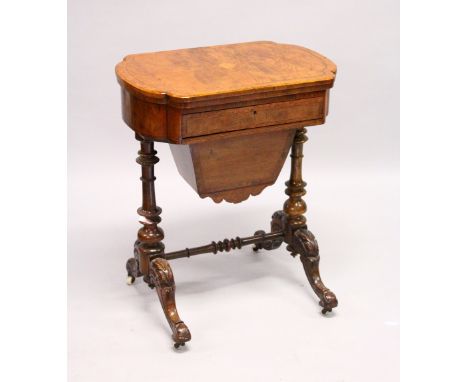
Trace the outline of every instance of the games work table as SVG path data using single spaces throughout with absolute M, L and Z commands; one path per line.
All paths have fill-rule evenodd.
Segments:
M 134 257 L 127 261 L 128 283 L 132 284 L 141 275 L 150 288 L 155 288 L 172 331 L 176 349 L 192 338 L 189 329 L 179 316 L 175 302 L 175 284 L 169 260 L 206 253 L 228 251 L 254 244 L 254 251 L 277 249 L 284 241 L 291 256 L 299 255 L 309 282 L 319 298 L 323 313 L 329 312 L 338 305 L 336 297 L 322 282 L 319 271 L 319 251 L 317 241 L 306 225 L 305 183 L 302 179 L 303 144 L 307 141 L 305 126 L 323 124 L 328 111 L 329 90 L 335 81 L 336 67 L 330 60 L 315 52 L 299 46 L 264 42 L 245 43 L 139 54 L 126 56 L 116 67 L 117 80 L 121 86 L 123 120 L 134 130 L 141 147 L 137 161 L 142 167 L 142 205 L 138 210 L 141 225 L 134 247 Z M 161 210 L 156 204 L 154 166 L 159 160 L 154 149 L 154 141 L 169 143 L 179 173 L 201 197 L 210 197 L 216 202 L 224 201 L 238 203 L 253 195 L 258 195 L 266 187 L 275 183 L 289 151 L 291 151 L 291 172 L 286 191 L 288 196 L 282 210 L 273 213 L 270 232 L 256 231 L 253 236 L 219 241 L 203 246 L 165 254 L 163 242 L 164 234 L 159 226 Z

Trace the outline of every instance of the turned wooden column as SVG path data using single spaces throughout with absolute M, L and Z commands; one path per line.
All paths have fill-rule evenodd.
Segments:
M 306 227 L 306 218 L 304 215 L 308 207 L 302 198 L 306 193 L 305 187 L 307 183 L 303 181 L 302 176 L 303 145 L 308 139 L 306 135 L 307 130 L 304 127 L 296 131 L 290 155 L 291 159 L 291 166 L 290 179 L 286 183 L 287 188 L 286 188 L 285 192 L 289 197 L 284 204 L 283 209 L 287 216 L 287 223 L 294 229 Z
M 307 229 L 305 214 L 307 210 L 307 206 L 305 201 L 301 198 L 307 193 L 305 187 L 307 184 L 302 178 L 302 169 L 303 145 L 308 139 L 306 135 L 307 130 L 304 127 L 296 131 L 290 155 L 291 159 L 291 165 L 290 178 L 286 183 L 287 188 L 286 188 L 285 192 L 289 197 L 285 202 L 283 206 L 283 211 L 286 216 L 285 220 L 287 231 L 286 235 L 288 244 L 290 243 L 293 232 L 301 228 Z M 289 244 L 287 249 L 290 250 L 293 255 L 297 255 Z
M 155 189 L 154 183 L 155 179 L 154 172 L 154 166 L 159 160 L 156 155 L 157 153 L 154 149 L 154 141 L 146 140 L 138 135 L 136 135 L 136 139 L 140 141 L 141 148 L 138 156 L 136 160 L 141 166 L 142 175 L 140 179 L 142 183 L 142 206 L 136 211 L 140 216 L 139 222 L 143 225 L 138 232 L 138 237 L 134 245 L 135 255 L 139 262 L 139 270 L 144 276 L 144 280 L 148 283 L 149 265 L 152 258 L 160 257 L 164 257 L 164 245 L 162 241 L 164 237 L 164 232 L 158 225 L 161 221 L 160 215 L 162 211 L 156 204 Z

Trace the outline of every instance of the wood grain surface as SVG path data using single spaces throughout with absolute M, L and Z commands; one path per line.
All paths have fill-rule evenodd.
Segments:
M 264 41 L 167 51 L 128 55 L 116 67 L 117 78 L 121 85 L 133 93 L 149 98 L 158 103 L 167 103 L 170 98 L 181 102 L 191 102 L 203 99 L 221 97 L 225 98 L 235 95 L 244 95 L 266 91 L 279 91 L 287 89 L 311 88 L 320 86 L 331 87 L 335 78 L 336 68 L 334 63 L 318 53 L 299 46 Z
M 211 197 L 216 203 L 224 200 L 234 203 L 238 203 L 245 200 L 251 195 L 257 195 L 267 186 L 274 184 L 284 163 L 292 143 L 295 131 L 294 129 L 282 130 L 269 130 L 250 135 L 232 135 L 224 139 L 203 141 L 185 145 L 170 145 L 173 156 L 180 174 L 194 189 L 202 197 Z

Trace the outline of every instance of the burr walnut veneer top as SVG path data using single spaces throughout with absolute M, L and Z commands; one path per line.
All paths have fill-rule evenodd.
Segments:
M 263 93 L 273 96 L 288 93 L 306 92 L 332 88 L 336 70 L 335 64 L 323 56 L 311 50 L 298 46 L 263 41 L 235 44 L 138 54 L 128 55 L 116 67 L 117 78 L 122 86 L 136 96 L 144 97 L 148 101 L 162 104 L 169 103 L 187 103 L 218 98 L 226 98 Z

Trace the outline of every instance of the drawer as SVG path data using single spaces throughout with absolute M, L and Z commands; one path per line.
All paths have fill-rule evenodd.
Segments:
M 318 119 L 324 117 L 324 96 L 265 104 L 206 112 L 198 113 L 186 114 L 182 116 L 182 137 L 193 137 L 245 129 L 290 123 Z

